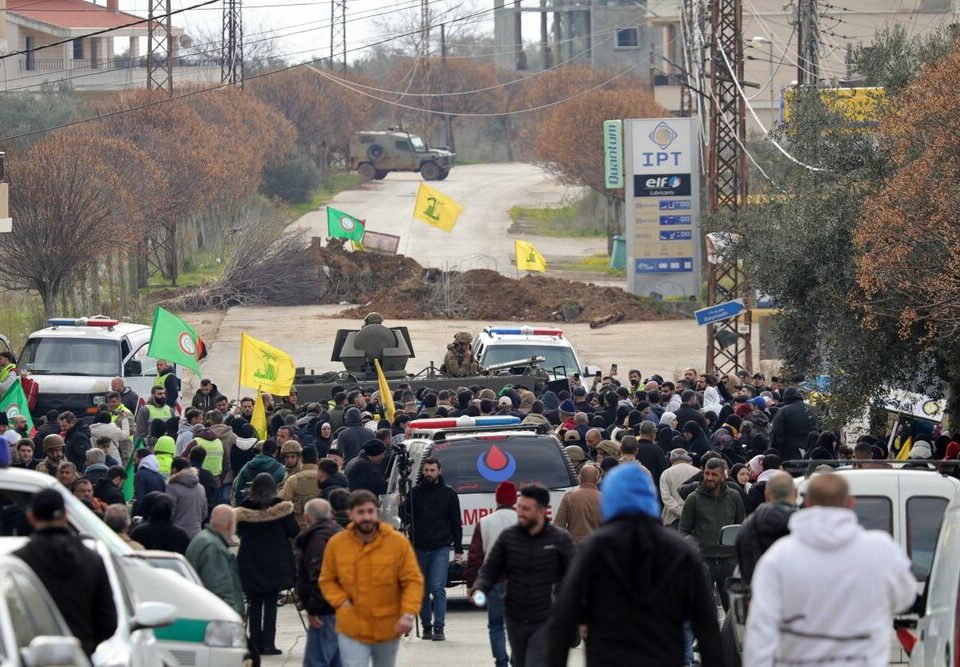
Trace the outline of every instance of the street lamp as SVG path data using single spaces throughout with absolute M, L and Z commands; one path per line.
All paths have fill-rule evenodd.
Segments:
M 768 82 L 770 103 L 771 122 L 771 126 L 776 123 L 777 119 L 774 84 L 773 44 L 772 40 L 764 36 L 755 36 L 750 39 L 750 42 L 757 45 L 766 44 L 768 48 L 769 66 L 769 78 Z

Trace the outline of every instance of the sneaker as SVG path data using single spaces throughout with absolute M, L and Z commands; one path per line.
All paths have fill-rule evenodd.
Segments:
M 435 641 L 445 641 L 445 637 L 443 631 L 441 630 L 439 631 L 434 631 L 432 635 L 432 640 Z
M 434 637 L 430 629 L 429 629 L 424 628 L 422 632 L 421 637 L 422 640 L 432 640 Z

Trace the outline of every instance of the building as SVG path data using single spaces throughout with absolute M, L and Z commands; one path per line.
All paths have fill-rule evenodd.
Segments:
M 8 0 L 4 3 L 0 0 L 0 35 L 3 53 L 22 52 L 1 61 L 3 78 L 0 90 L 37 90 L 46 84 L 66 82 L 79 91 L 119 90 L 146 86 L 146 49 L 148 29 L 146 22 L 130 25 L 144 18 L 118 10 L 118 0 L 107 0 L 106 7 L 82 0 Z M 183 34 L 183 28 L 173 27 L 171 43 L 175 82 L 219 82 L 219 65 L 191 55 L 180 56 L 178 45 Z M 115 46 L 118 40 L 127 47 L 118 55 Z M 112 28 L 109 32 L 95 37 L 87 34 Z M 42 47 L 69 39 L 68 42 L 48 48 Z

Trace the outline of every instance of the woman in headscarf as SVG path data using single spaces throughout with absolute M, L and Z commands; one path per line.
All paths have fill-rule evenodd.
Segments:
M 324 458 L 332 446 L 333 442 L 332 424 L 328 421 L 318 421 L 317 425 L 314 443 L 318 453 L 318 459 Z
M 271 473 L 260 473 L 254 478 L 248 498 L 236 509 L 237 531 L 240 543 L 237 559 L 242 588 L 247 597 L 251 643 L 261 655 L 280 655 L 281 651 L 275 646 L 277 602 L 280 592 L 292 588 L 295 581 L 295 565 L 290 541 L 299 531 L 292 502 L 279 499 L 276 495 L 276 483 Z
M 718 415 L 719 415 L 723 407 L 721 402 L 719 393 L 715 387 L 708 387 L 704 390 L 703 401 L 703 412 L 711 411 Z
M 710 441 L 698 423 L 694 420 L 690 420 L 683 425 L 682 433 L 687 441 L 687 450 L 693 460 L 693 465 L 699 467 L 700 463 L 700 457 L 711 449 Z
M 677 432 L 678 422 L 675 413 L 671 412 L 664 412 L 659 421 L 656 438 L 657 443 L 664 452 L 665 456 L 669 456 L 669 452 L 673 449 L 673 438 L 680 434 Z

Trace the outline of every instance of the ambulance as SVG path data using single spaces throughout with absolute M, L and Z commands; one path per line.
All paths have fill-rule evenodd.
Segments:
M 553 435 L 538 434 L 534 428 L 521 426 L 519 418 L 510 416 L 469 417 L 419 419 L 410 422 L 401 450 L 392 457 L 388 471 L 388 490 L 381 500 L 381 517 L 400 530 L 405 530 L 398 513 L 398 496 L 402 490 L 400 483 L 400 461 L 403 456 L 409 457 L 409 487 L 418 484 L 424 458 L 435 457 L 440 461 L 442 480 L 458 493 L 463 529 L 463 553 L 467 553 L 475 529 L 480 520 L 496 510 L 495 489 L 500 482 L 510 480 L 519 488 L 529 483 L 537 483 L 549 488 L 551 500 L 548 517 L 554 513 L 564 495 L 578 486 L 575 472 L 560 443 Z M 447 587 L 463 583 L 463 567 L 452 564 L 453 552 L 452 548 Z

